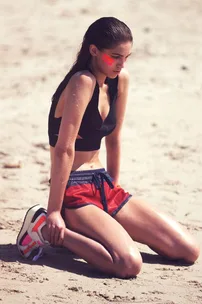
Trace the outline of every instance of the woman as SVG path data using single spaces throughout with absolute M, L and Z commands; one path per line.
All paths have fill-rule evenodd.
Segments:
M 22 227 L 17 239 L 17 245 L 22 256 L 36 260 L 42 253 L 43 247 L 47 244 L 66 247 L 103 272 L 123 278 L 136 276 L 140 272 L 142 264 L 142 259 L 134 241 L 145 244 L 161 255 L 171 259 L 181 259 L 193 264 L 199 256 L 199 249 L 188 233 L 172 220 L 168 218 L 145 203 L 137 200 L 119 186 L 120 155 L 121 145 L 121 131 L 124 118 L 128 92 L 129 76 L 123 66 L 130 55 L 133 41 L 131 32 L 127 25 L 113 17 L 104 17 L 96 21 L 88 28 L 75 64 L 57 89 L 52 99 L 52 103 L 49 115 L 49 137 L 51 156 L 51 178 L 50 191 L 47 212 L 41 206 L 37 205 L 28 210 Z M 103 167 L 99 159 L 99 151 L 102 137 L 105 137 L 107 160 L 107 172 Z

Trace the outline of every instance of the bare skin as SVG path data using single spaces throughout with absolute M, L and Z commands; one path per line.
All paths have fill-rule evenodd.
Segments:
M 102 63 L 102 54 L 92 45 L 90 50 L 92 55 L 91 66 L 94 76 L 87 71 L 80 75 L 74 77 L 61 96 L 55 113 L 56 117 L 64 116 L 56 148 L 51 147 L 51 186 L 48 205 L 47 224 L 42 231 L 44 238 L 48 240 L 54 245 L 58 246 L 63 245 L 77 254 L 95 267 L 104 272 L 124 278 L 136 276 L 140 272 L 142 264 L 142 259 L 134 241 L 146 244 L 159 254 L 171 259 L 180 259 L 193 264 L 199 256 L 199 248 L 187 231 L 171 219 L 153 209 L 151 206 L 132 197 L 117 214 L 114 218 L 95 206 L 90 205 L 77 209 L 65 210 L 65 222 L 61 216 L 62 199 L 66 184 L 71 170 L 89 170 L 103 167 L 99 159 L 99 151 L 88 151 L 84 152 L 74 151 L 75 139 L 79 138 L 78 133 L 80 123 L 87 104 L 86 100 L 90 100 L 95 86 L 95 80 L 99 83 L 100 90 L 99 101 L 99 111 L 103 120 L 109 112 L 109 101 L 108 88 L 104 81 L 107 76 L 113 78 L 118 75 L 114 71 L 122 70 L 119 76 L 117 107 L 117 127 L 106 139 L 107 163 L 107 170 L 115 181 L 115 185 L 119 185 L 120 153 L 121 139 L 120 135 L 125 111 L 128 88 L 128 75 L 123 68 L 126 60 L 130 53 L 131 43 L 125 43 L 111 50 L 106 50 L 107 54 L 111 56 L 115 53 L 121 54 L 110 67 Z M 71 117 L 67 110 L 71 108 Z M 71 100 L 70 96 L 78 97 Z M 79 100 L 79 107 L 77 107 L 77 100 Z

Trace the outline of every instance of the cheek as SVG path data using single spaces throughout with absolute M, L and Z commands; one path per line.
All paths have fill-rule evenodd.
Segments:
M 115 60 L 106 54 L 103 54 L 101 57 L 102 62 L 109 66 L 112 66 L 114 64 Z

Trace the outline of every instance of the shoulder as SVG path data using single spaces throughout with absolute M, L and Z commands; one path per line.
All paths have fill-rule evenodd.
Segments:
M 94 89 L 96 82 L 95 76 L 87 70 L 81 70 L 83 71 L 76 72 L 71 78 L 69 82 L 70 86 L 76 87 L 75 86 L 79 89 L 80 88 Z
M 86 70 L 82 70 L 84 71 L 79 71 L 72 75 L 65 88 L 61 97 L 62 98 L 64 98 L 65 103 L 67 103 L 69 107 L 69 102 L 71 105 L 70 99 L 71 101 L 75 101 L 77 102 L 79 100 L 87 104 L 89 102 L 93 95 L 96 83 L 96 80 L 93 74 Z
M 119 75 L 119 79 L 123 81 L 123 80 L 127 81 L 125 80 L 129 80 L 129 72 L 124 68 L 123 68 L 120 73 Z
M 119 93 L 124 91 L 128 89 L 129 81 L 129 75 L 128 71 L 124 68 L 123 68 L 120 73 L 118 77 L 118 89 Z

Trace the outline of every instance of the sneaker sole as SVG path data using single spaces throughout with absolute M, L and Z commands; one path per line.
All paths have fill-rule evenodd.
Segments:
M 18 250 L 21 255 L 22 256 L 24 257 L 20 250 L 18 246 L 19 246 L 20 240 L 25 233 L 28 229 L 29 225 L 31 222 L 34 215 L 39 208 L 41 208 L 43 207 L 38 204 L 34 206 L 29 209 L 26 214 L 24 218 L 23 224 L 19 233 L 17 237 L 16 242 Z

